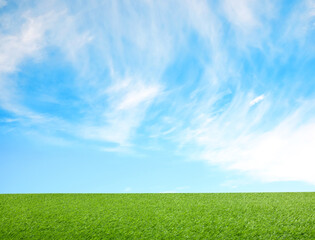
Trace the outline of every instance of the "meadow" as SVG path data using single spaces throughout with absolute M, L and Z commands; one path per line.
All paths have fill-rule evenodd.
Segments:
M 0 194 L 0 239 L 315 239 L 315 192 L 307 193 L 205 193 L 195 194 L 191 193 L 165 194 Z

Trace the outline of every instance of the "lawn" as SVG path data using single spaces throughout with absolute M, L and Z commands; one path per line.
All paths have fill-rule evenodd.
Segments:
M 315 239 L 315 193 L 209 193 L 205 194 L 0 194 L 0 239 Z

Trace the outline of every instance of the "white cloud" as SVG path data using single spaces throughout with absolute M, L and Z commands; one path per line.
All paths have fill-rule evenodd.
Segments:
M 187 15 L 185 20 L 187 21 L 190 26 L 198 32 L 203 39 L 210 43 L 210 46 L 214 47 L 218 47 L 219 41 L 219 35 L 221 28 L 221 24 L 213 12 L 210 5 L 207 1 L 189 1 L 189 0 L 184 3 L 185 9 L 185 15 Z M 182 4 L 182 0 L 180 3 Z
M 34 19 L 30 18 L 24 23 L 20 32 L 16 34 L 12 35 L 0 35 L 0 74 L 9 73 L 15 71 L 19 63 L 25 58 L 29 56 L 32 56 L 38 52 L 38 50 L 42 48 L 43 44 L 43 36 L 45 29 L 43 22 L 43 18 L 36 18 Z
M 0 17 L 5 23 L 4 29 L 6 29 L 0 36 L 0 107 L 4 109 L 17 117 L 21 126 L 28 127 L 31 125 L 36 126 L 43 134 L 41 137 L 45 139 L 44 134 L 56 130 L 60 130 L 69 133 L 73 133 L 75 128 L 73 125 L 62 119 L 57 116 L 42 113 L 36 111 L 25 104 L 25 99 L 31 96 L 27 96 L 28 93 L 23 91 L 23 88 L 17 80 L 11 78 L 10 74 L 19 72 L 21 64 L 25 61 L 30 59 L 38 61 L 42 59 L 43 51 L 46 47 L 57 43 L 54 37 L 61 27 L 63 22 L 65 28 L 69 19 L 65 11 L 53 11 L 57 9 L 42 9 L 42 6 L 35 6 L 34 9 L 26 9 L 24 12 L 19 10 L 8 15 L 1 15 Z M 53 135 L 46 138 L 53 139 Z M 59 140 L 48 142 L 61 142 Z M 77 34 L 78 40 L 81 37 Z M 36 84 L 35 80 L 32 84 Z
M 6 118 L 4 119 L 0 119 L 0 122 L 9 123 L 17 122 L 20 120 L 18 119 L 10 118 Z
M 155 87 L 150 87 L 148 88 L 141 88 L 139 92 L 134 91 L 128 93 L 120 104 L 119 103 L 118 109 L 121 110 L 133 108 L 137 106 L 141 103 L 152 100 L 157 94 L 158 93 L 158 89 Z
M 300 109 L 285 119 L 276 127 L 271 130 L 264 133 L 258 133 L 250 132 L 241 134 L 237 137 L 220 142 L 220 136 L 216 135 L 219 144 L 215 145 L 211 137 L 205 138 L 202 142 L 199 135 L 198 144 L 204 147 L 201 153 L 200 158 L 212 164 L 221 166 L 227 169 L 231 169 L 243 171 L 254 177 L 264 181 L 304 181 L 315 185 L 315 178 L 313 172 L 315 165 L 315 122 L 311 120 L 305 123 L 301 123 L 301 114 L 306 114 Z M 205 134 L 212 134 L 209 131 Z
M 252 106 L 263 100 L 265 97 L 264 95 L 261 95 L 255 98 L 256 99 L 251 100 L 249 104 L 251 105 L 249 106 Z
M 160 87 L 157 85 L 148 85 L 141 81 L 132 81 L 129 80 L 120 82 L 112 87 L 107 92 L 109 96 L 115 104 L 115 109 L 120 110 L 130 110 L 137 107 L 141 104 L 148 103 L 156 97 L 160 91 Z
M 100 151 L 107 152 L 112 152 L 121 153 L 126 151 L 126 148 L 122 147 L 123 146 L 119 146 L 117 147 L 102 147 L 101 146 Z
M 9 28 L 13 30 L 6 34 L 0 34 L 0 106 L 4 109 L 14 114 L 28 119 L 37 123 L 47 121 L 46 116 L 36 112 L 23 105 L 23 95 L 19 88 L 19 84 L 6 75 L 19 71 L 19 66 L 26 58 L 40 58 L 41 51 L 47 44 L 45 37 L 45 35 L 52 23 L 56 21 L 56 15 L 51 12 L 39 16 L 31 15 L 28 11 L 19 16 L 12 14 L 7 22 L 9 23 Z M 19 21 L 14 18 L 22 18 L 23 23 L 20 27 Z M 15 19 L 19 23 L 15 24 Z
M 93 139 L 118 143 L 123 146 L 129 145 L 129 141 L 136 128 L 138 127 L 145 116 L 146 111 L 153 100 L 157 97 L 161 90 L 161 87 L 156 84 L 149 84 L 136 78 L 129 77 L 124 80 L 117 81 L 117 83 L 110 87 L 105 91 L 104 91 L 108 99 L 108 105 L 102 116 L 103 118 L 103 124 L 96 126 L 81 126 L 79 131 L 83 137 Z
M 223 3 L 223 7 L 225 12 L 228 19 L 231 23 L 239 28 L 243 31 L 245 31 L 249 30 L 254 27 L 256 27 L 260 25 L 260 21 L 258 20 L 256 15 L 254 9 L 256 2 L 257 1 L 249 0 L 241 0 L 237 1 L 229 0 L 225 0 Z
M 230 43 L 237 46 L 238 50 L 246 50 L 248 46 L 253 46 L 257 48 L 265 48 L 264 44 L 270 39 L 271 28 L 270 24 L 277 14 L 277 6 L 278 2 L 267 0 L 242 0 L 236 1 L 230 0 L 226 0 L 221 2 L 223 12 L 223 16 L 227 19 L 231 26 L 233 31 L 230 37 L 236 38 Z
M 267 181 L 304 181 L 315 185 L 314 168 L 315 170 L 315 123 L 314 122 L 295 127 L 280 124 L 277 128 L 260 136 L 255 139 L 252 139 L 244 149 L 241 149 L 240 156 L 238 156 L 243 158 L 235 162 L 230 167 L 233 169 L 248 171 L 253 175 Z
M 128 141 L 131 134 L 131 130 L 135 127 L 131 123 L 129 118 L 127 121 L 124 121 L 117 119 L 116 123 L 100 125 L 96 126 L 90 125 L 81 125 L 77 126 L 77 131 L 78 131 L 77 135 L 82 138 L 93 140 L 103 141 L 108 142 L 112 142 L 117 143 L 124 146 L 128 145 Z M 115 149 L 106 149 L 112 151 Z

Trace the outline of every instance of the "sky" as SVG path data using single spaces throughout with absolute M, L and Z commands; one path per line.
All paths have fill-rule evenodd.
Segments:
M 0 193 L 121 193 L 218 192 L 315 191 L 315 1 L 229 0 L 217 1 L 195 0 L 153 1 L 149 0 L 125 1 L 108 1 L 52 0 L 42 1 L 0 0 Z

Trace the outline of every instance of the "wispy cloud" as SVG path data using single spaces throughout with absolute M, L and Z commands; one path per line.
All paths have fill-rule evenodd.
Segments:
M 244 31 L 250 30 L 250 29 L 258 26 L 261 24 L 259 20 L 258 18 L 257 20 L 257 13 L 255 8 L 258 2 L 259 1 L 247 0 L 242 0 L 237 2 L 228 0 L 224 1 L 223 2 L 223 7 L 227 17 L 230 22 L 237 27 Z
M 255 98 L 256 99 L 251 100 L 249 104 L 251 105 L 249 106 L 252 106 L 263 100 L 265 97 L 264 95 L 261 95 Z
M 0 44 L 1 49 L 0 62 L 0 72 L 3 74 L 12 72 L 17 70 L 18 64 L 27 57 L 35 57 L 38 52 L 44 45 L 44 34 L 46 29 L 47 21 L 51 21 L 51 16 L 47 15 L 42 16 L 38 17 L 30 17 L 26 15 L 24 17 L 24 22 L 20 28 L 21 30 L 18 32 L 14 32 L 11 34 L 1 35 Z
M 19 121 L 19 119 L 5 118 L 6 119 L 1 119 L 0 121 L 6 123 L 11 123 Z
M 31 109 L 23 104 L 24 97 L 21 86 L 10 77 L 9 75 L 20 71 L 19 67 L 21 63 L 27 59 L 39 59 L 41 56 L 41 51 L 47 44 L 45 37 L 45 33 L 49 30 L 49 28 L 56 20 L 56 14 L 49 12 L 38 16 L 30 14 L 27 10 L 25 13 L 19 13 L 4 17 L 7 24 L 6 28 L 13 29 L 9 33 L 0 35 L 0 89 L 1 93 L 0 98 L 0 104 L 2 108 L 16 115 L 27 119 L 36 123 L 43 122 L 47 120 L 45 115 L 37 112 Z
M 225 142 L 225 145 L 220 148 L 215 148 L 211 142 L 210 139 L 202 143 L 205 147 L 201 156 L 202 158 L 210 163 L 217 164 L 228 169 L 235 169 L 250 173 L 254 177 L 266 181 L 304 181 L 314 184 L 315 180 L 312 173 L 314 166 L 313 158 L 315 153 L 313 148 L 314 144 L 314 137 L 315 131 L 313 121 L 306 123 L 301 123 L 301 114 L 305 113 L 301 109 L 289 116 L 273 129 L 263 133 L 257 133 L 249 132 L 232 139 L 229 143 Z
M 145 115 L 146 110 L 154 99 L 158 94 L 160 90 L 160 87 L 155 85 L 144 85 L 144 83 L 140 81 L 128 79 L 128 80 L 120 82 L 108 88 L 106 92 L 108 99 L 108 103 L 107 110 L 103 112 L 102 116 L 103 118 L 103 124 L 96 126 L 88 126 L 84 125 L 80 126 L 83 137 L 102 140 L 111 142 L 115 142 L 121 145 L 128 145 L 128 142 L 133 130 L 140 125 L 141 122 Z

